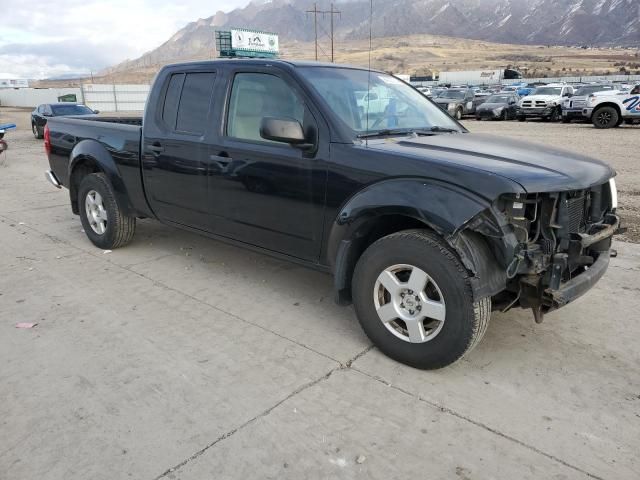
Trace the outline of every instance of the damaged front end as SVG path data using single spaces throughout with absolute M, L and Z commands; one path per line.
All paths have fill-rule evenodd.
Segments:
M 605 274 L 612 252 L 611 247 L 613 235 L 622 231 L 619 218 L 616 214 L 617 198 L 615 183 L 613 179 L 603 184 L 580 190 L 544 193 L 504 195 L 492 205 L 490 212 L 484 212 L 469 223 L 456 241 L 458 251 L 464 253 L 466 244 L 470 242 L 477 243 L 474 236 L 481 235 L 502 267 L 500 271 L 480 268 L 480 275 L 476 273 L 478 283 L 490 288 L 495 309 L 506 311 L 516 306 L 532 309 L 536 322 L 541 322 L 545 314 L 563 306 L 583 295 Z M 502 291 L 496 293 L 498 283 L 503 285 Z

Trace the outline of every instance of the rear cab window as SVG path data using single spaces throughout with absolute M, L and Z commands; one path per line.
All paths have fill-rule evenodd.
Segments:
M 216 76 L 216 72 L 186 72 L 184 73 L 175 73 L 170 77 L 165 94 L 162 112 L 162 120 L 166 127 L 177 133 L 201 136 L 206 132 L 210 105 Z

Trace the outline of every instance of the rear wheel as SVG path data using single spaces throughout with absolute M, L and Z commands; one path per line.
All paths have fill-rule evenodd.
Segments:
M 603 129 L 612 128 L 618 125 L 619 117 L 618 113 L 616 109 L 610 106 L 604 106 L 597 109 L 592 115 L 592 122 L 595 127 L 599 129 Z
M 32 123 L 32 130 L 33 134 L 36 139 L 42 139 L 44 135 L 43 129 L 42 129 L 39 127 L 34 123 L 33 125 Z
M 549 121 L 553 122 L 557 122 L 560 119 L 561 113 L 557 108 L 553 110 L 553 111 L 549 117 Z
M 436 234 L 421 230 L 410 230 L 389 235 L 372 244 L 364 253 L 357 263 L 353 279 L 353 296 L 355 309 L 362 328 L 379 349 L 391 358 L 416 368 L 429 369 L 442 368 L 459 360 L 477 344 L 485 333 L 490 318 L 491 302 L 490 297 L 474 303 L 468 273 L 455 254 Z
M 103 173 L 94 173 L 83 177 L 78 190 L 78 202 L 80 218 L 86 235 L 95 246 L 104 249 L 113 249 L 124 246 L 132 240 L 135 232 L 136 218 L 125 214 L 116 201 L 111 185 Z

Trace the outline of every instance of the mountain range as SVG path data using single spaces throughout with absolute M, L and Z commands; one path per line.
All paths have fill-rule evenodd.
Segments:
M 335 16 L 335 31 L 338 42 L 368 38 L 370 29 L 375 38 L 421 34 L 442 35 L 504 43 L 542 45 L 640 46 L 640 0 L 374 0 L 371 26 L 369 20 L 370 2 L 361 0 L 334 0 L 334 7 L 341 12 Z M 189 23 L 160 46 L 135 60 L 129 60 L 111 68 L 109 72 L 186 60 L 215 57 L 215 31 L 238 27 L 279 33 L 281 44 L 314 41 L 313 17 L 309 12 L 316 3 L 319 10 L 330 10 L 330 3 L 326 0 L 255 0 L 246 6 L 227 13 L 220 11 L 210 17 Z M 326 38 L 329 27 L 329 15 L 318 15 L 319 35 Z

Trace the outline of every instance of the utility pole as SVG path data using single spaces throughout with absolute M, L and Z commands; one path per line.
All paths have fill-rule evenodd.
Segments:
M 330 17 L 330 31 L 331 53 L 331 62 L 334 62 L 335 58 L 334 51 L 334 39 L 335 35 L 334 22 L 334 16 L 336 15 L 341 16 L 341 11 L 335 9 L 332 2 L 329 11 L 323 10 L 318 10 L 317 3 L 314 3 L 313 10 L 307 10 L 306 13 L 313 14 L 314 18 L 315 51 L 315 60 L 318 61 L 318 51 L 319 47 L 318 36 L 318 25 L 317 20 L 318 14 L 321 14 L 323 18 L 326 18 L 327 13 Z

